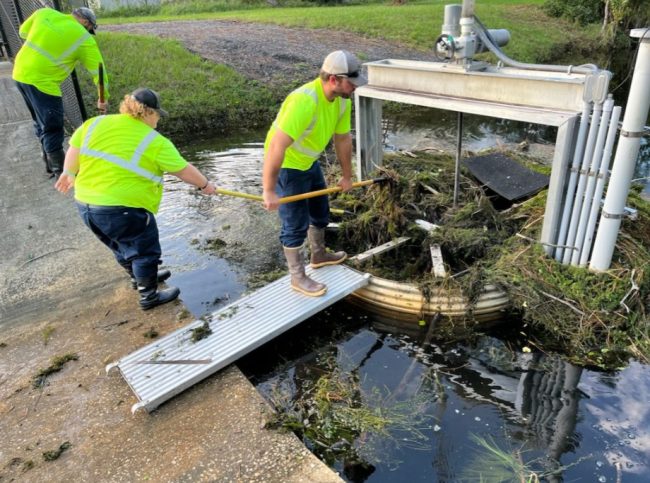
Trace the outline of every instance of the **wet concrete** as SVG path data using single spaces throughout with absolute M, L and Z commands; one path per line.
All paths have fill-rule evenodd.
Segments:
M 148 312 L 141 312 L 127 278 L 105 247 L 96 240 L 78 218 L 72 198 L 57 193 L 45 175 L 39 149 L 26 109 L 22 109 L 6 65 L 0 65 L 0 101 L 4 107 L 0 121 L 0 212 L 4 223 L 0 235 L 0 378 L 0 481 L 250 481 L 327 482 L 340 480 L 336 474 L 312 455 L 294 435 L 263 429 L 271 409 L 234 365 L 179 395 L 150 414 L 131 415 L 130 407 L 137 400 L 119 374 L 105 375 L 104 366 L 151 341 L 142 335 L 153 327 L 161 336 L 190 322 L 185 307 L 175 302 Z M 50 375 L 43 387 L 33 388 L 33 375 L 50 364 L 52 357 L 75 353 L 79 360 L 68 362 L 60 372 Z M 66 441 L 71 446 L 54 461 L 44 461 L 43 452 L 56 449 Z

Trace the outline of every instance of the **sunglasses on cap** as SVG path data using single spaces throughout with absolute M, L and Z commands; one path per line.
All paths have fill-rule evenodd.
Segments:
M 355 72 L 344 74 L 336 74 L 337 77 L 354 78 L 360 77 L 358 76 L 360 75 L 359 71 L 355 71 Z

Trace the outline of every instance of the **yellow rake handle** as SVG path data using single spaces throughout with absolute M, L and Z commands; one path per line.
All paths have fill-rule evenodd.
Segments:
M 284 197 L 279 199 L 279 203 L 283 204 L 315 197 L 341 191 L 341 186 L 336 186 L 315 191 Z M 264 201 L 262 196 L 226 190 L 218 188 L 215 193 L 224 195 L 243 198 L 258 201 Z M 361 187 L 384 181 L 386 178 L 376 178 L 352 183 L 353 188 Z

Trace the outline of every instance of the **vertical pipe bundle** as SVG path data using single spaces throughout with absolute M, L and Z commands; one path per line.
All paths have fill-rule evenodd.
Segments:
M 592 246 L 597 219 L 600 209 L 602 197 L 610 164 L 613 147 L 618 129 L 618 124 L 621 112 L 621 106 L 615 106 L 612 112 L 609 129 L 600 167 L 592 203 L 588 222 L 579 262 L 579 266 L 586 266 Z
M 564 209 L 561 217 L 560 228 L 557 243 L 558 247 L 555 253 L 555 257 L 557 261 L 562 261 L 564 250 L 561 246 L 565 245 L 575 191 L 578 177 L 578 173 L 585 146 L 585 141 L 592 107 L 591 102 L 584 101 L 580 124 L 576 141 L 573 159 L 570 170 L 570 176 L 568 185 L 564 200 Z
M 587 179 L 587 173 L 593 154 L 600 123 L 603 102 L 594 104 L 590 127 L 580 169 L 578 176 L 578 184 L 573 201 L 573 208 L 568 223 L 568 232 L 565 244 L 569 246 L 574 247 L 575 240 L 578 226 L 577 227 L 578 218 L 582 208 L 583 197 Z M 570 263 L 574 249 L 565 249 L 562 259 L 563 264 Z
M 595 188 L 603 153 L 603 149 L 607 135 L 610 118 L 614 103 L 611 94 L 604 104 L 600 122 L 600 126 L 597 138 L 588 172 L 584 175 L 587 179 L 582 206 L 577 219 L 573 219 L 571 223 L 577 223 L 577 230 L 574 245 L 577 249 L 572 252 L 571 261 L 571 265 L 577 265 L 580 259 L 583 244 L 592 202 Z

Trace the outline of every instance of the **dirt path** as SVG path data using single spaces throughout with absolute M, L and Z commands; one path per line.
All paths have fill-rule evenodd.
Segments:
M 263 82 L 279 85 L 289 80 L 293 84 L 304 82 L 316 75 L 324 57 L 331 51 L 345 49 L 352 51 L 364 62 L 390 58 L 422 60 L 432 60 L 432 54 L 383 40 L 365 38 L 358 35 L 323 29 L 289 28 L 277 25 L 215 20 L 203 20 L 115 25 L 107 25 L 101 30 L 126 32 L 178 39 L 191 51 L 209 60 L 230 66 L 245 76 Z

